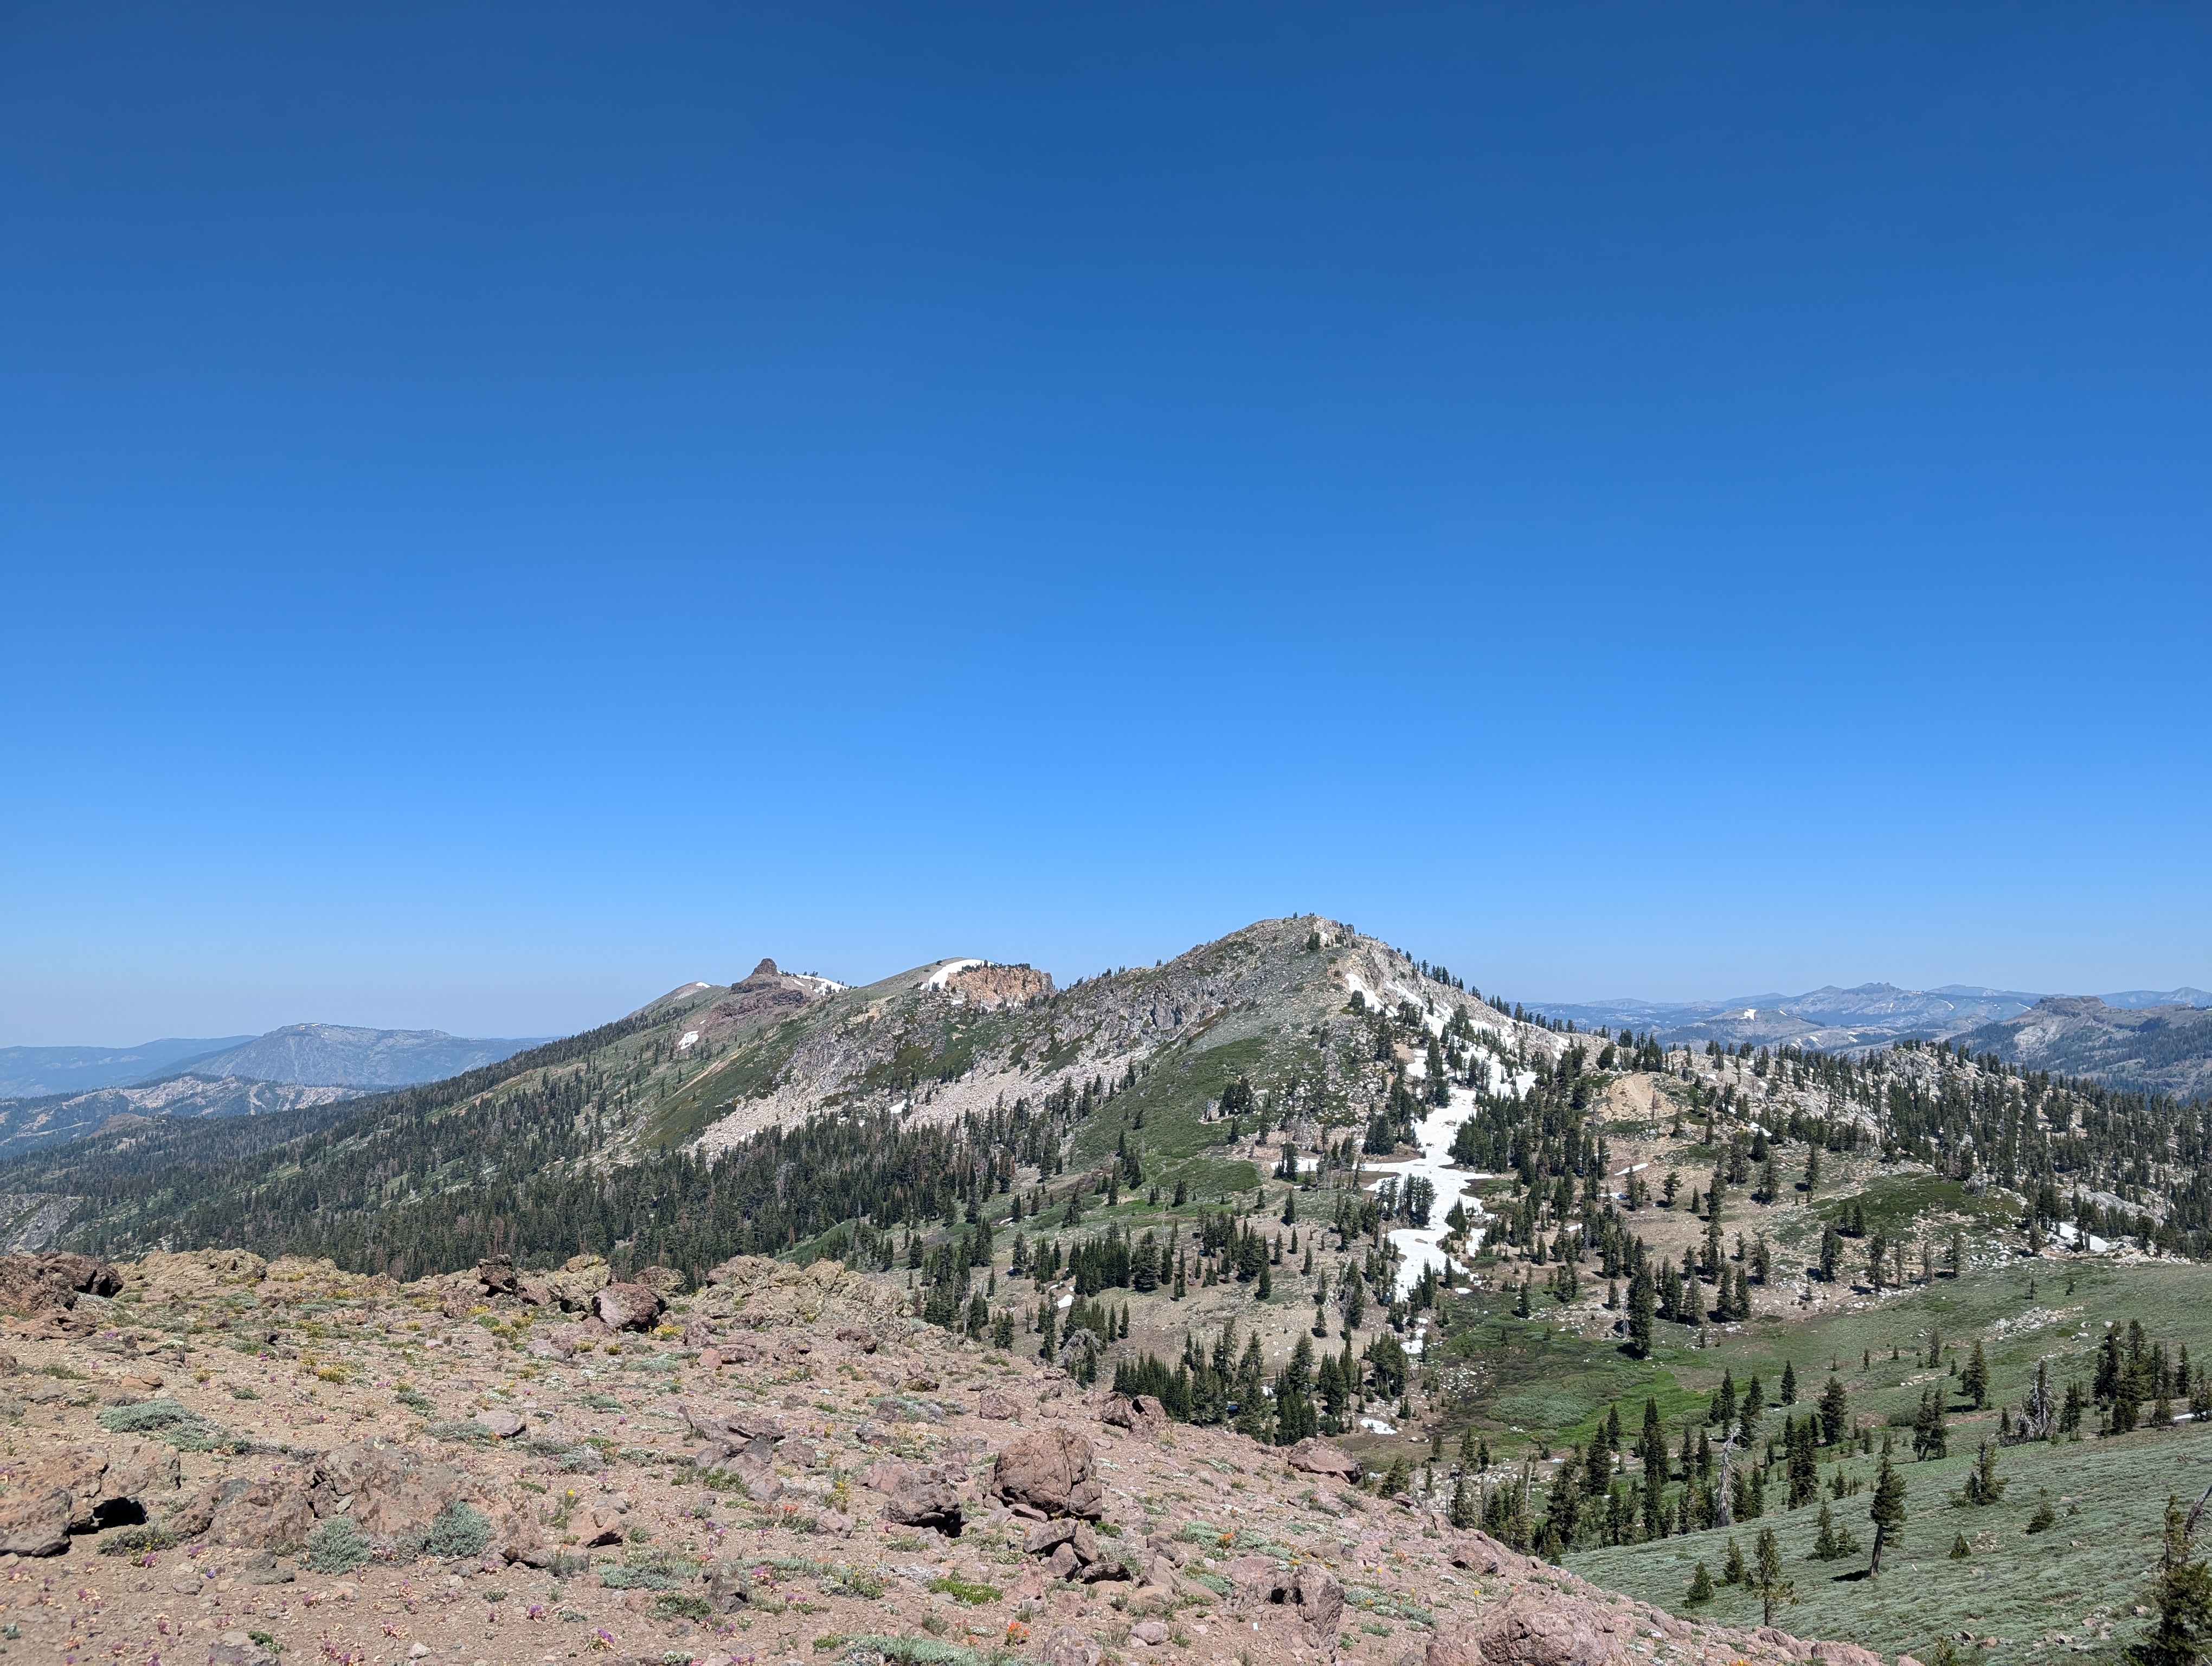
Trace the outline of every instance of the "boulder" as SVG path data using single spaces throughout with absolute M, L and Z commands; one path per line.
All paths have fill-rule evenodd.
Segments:
M 787 1437 L 779 1418 L 750 1408 L 719 1412 L 679 1404 L 678 1411 L 701 1444 L 695 1451 L 694 1462 L 701 1468 L 725 1468 L 735 1462 L 765 1472 L 774 1459 L 775 1444 Z
M 977 1415 L 985 1420 L 1008 1420 L 1017 1418 L 1020 1412 L 1019 1404 L 1012 1396 L 998 1389 L 985 1389 L 978 1395 Z
M 60 1554 L 67 1549 L 72 1507 L 71 1495 L 64 1486 L 21 1480 L 0 1496 L 0 1554 L 40 1557 Z
M 519 1279 L 510 1256 L 501 1255 L 488 1257 L 479 1262 L 476 1270 L 477 1279 L 486 1292 L 494 1295 L 514 1295 L 518 1292 Z
M 1059 1546 L 1073 1541 L 1080 1523 L 1072 1518 L 1063 1518 L 1057 1521 L 1035 1523 L 1026 1529 L 1022 1548 L 1025 1554 L 1047 1555 Z
M 611 1508 L 594 1508 L 578 1513 L 572 1523 L 579 1544 L 588 1548 L 623 1543 L 625 1536 L 621 1516 Z
M 1547 1600 L 1523 1589 L 1487 1617 L 1477 1639 L 1486 1666 L 1626 1666 L 1636 1658 L 1625 1649 L 1632 1622 L 1580 1598 L 1556 1596 Z
M 1069 1428 L 1055 1427 L 1036 1431 L 1008 1444 L 996 1455 L 988 1495 L 1011 1506 L 1024 1506 L 1047 1518 L 1071 1515 L 1097 1521 L 1103 1514 L 1103 1491 L 1089 1440 Z
M 1468 1530 L 1456 1535 L 1450 1560 L 1455 1566 L 1492 1577 L 1543 1572 L 1545 1566 L 1539 1559 L 1522 1555 L 1480 1530 Z
M 659 1294 L 644 1284 L 610 1284 L 595 1292 L 596 1312 L 602 1322 L 614 1330 L 645 1331 L 652 1328 L 665 1305 Z
M 959 1536 L 963 1524 L 963 1508 L 957 1490 L 946 1481 L 914 1475 L 896 1488 L 886 1499 L 882 1511 L 884 1520 L 901 1525 L 933 1528 L 950 1536 Z
M 1102 1422 L 1137 1433 L 1156 1433 L 1170 1421 L 1163 1403 L 1152 1395 L 1132 1396 L 1115 1393 L 1109 1395 L 1101 1408 L 1100 1416 Z
M 1359 1461 L 1319 1438 L 1309 1437 L 1289 1448 L 1284 1456 L 1291 1468 L 1302 1473 L 1338 1480 L 1356 1485 L 1363 1474 Z
M 872 1331 L 900 1316 L 904 1293 L 880 1287 L 834 1259 L 823 1258 L 802 1268 L 759 1256 L 738 1256 L 718 1266 L 706 1275 L 706 1287 L 697 1306 L 708 1317 L 732 1320 L 750 1329 L 823 1326 Z
M 652 1291 L 665 1301 L 684 1292 L 686 1281 L 683 1274 L 674 1268 L 655 1265 L 639 1269 L 631 1281 Z
M 1334 1576 L 1316 1564 L 1304 1564 L 1288 1570 L 1279 1569 L 1273 1557 L 1254 1555 L 1232 1559 L 1224 1571 L 1231 1585 L 1231 1605 L 1243 1610 L 1276 1605 L 1289 1608 L 1325 1642 L 1334 1639 L 1344 1605 L 1342 1589 Z
M 602 1256 L 580 1256 L 571 1258 L 558 1269 L 550 1273 L 526 1274 L 518 1278 L 517 1294 L 524 1300 L 536 1305 L 556 1306 L 566 1311 L 591 1311 L 597 1292 L 612 1281 L 611 1270 Z
M 511 1512 L 512 1505 L 481 1497 L 461 1473 L 441 1462 L 423 1459 L 406 1447 L 346 1444 L 301 1462 L 285 1465 L 258 1479 L 235 1477 L 214 1481 L 169 1517 L 167 1529 L 182 1536 L 206 1536 L 217 1544 L 253 1549 L 283 1549 L 305 1543 L 318 1523 L 340 1514 L 349 1514 L 363 1536 L 380 1545 L 392 1545 L 424 1535 L 447 1505 L 465 1501 L 491 1517 Z
M 1054 1629 L 1048 1637 L 1040 1653 L 1043 1666 L 1099 1666 L 1103 1651 L 1097 1642 L 1084 1633 L 1066 1626 Z
M 523 1433 L 527 1426 L 525 1420 L 511 1409 L 497 1408 L 477 1413 L 472 1421 L 500 1440 L 511 1439 Z

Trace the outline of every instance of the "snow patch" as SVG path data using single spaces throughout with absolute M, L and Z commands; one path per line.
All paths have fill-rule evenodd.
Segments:
M 677 1044 L 677 1049 L 680 1052 L 687 1049 L 697 1043 L 700 1038 L 700 1032 L 696 1030 L 684 1031 Z
M 924 988 L 939 990 L 944 989 L 950 976 L 969 968 L 984 965 L 986 962 L 981 959 L 970 958 L 950 961 L 933 972 L 921 987 Z

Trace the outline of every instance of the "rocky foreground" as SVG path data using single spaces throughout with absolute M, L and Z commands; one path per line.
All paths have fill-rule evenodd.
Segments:
M 1822 1657 L 1841 1666 L 1879 1666 L 1864 1650 L 1689 1624 L 1357 1487 L 1358 1464 L 1317 1441 L 1283 1453 L 1228 1432 L 1167 1424 L 1152 1404 L 1081 1389 L 1058 1370 L 1004 1356 L 902 1316 L 896 1296 L 828 1264 L 733 1261 L 689 1296 L 670 1277 L 621 1284 L 593 1257 L 538 1275 L 500 1265 L 404 1286 L 317 1263 L 216 1250 L 107 1266 L 79 1256 L 0 1256 L 0 1662 L 149 1663 L 669 1662 L 974 1665 L 991 1658 L 1085 1666 L 1151 1657 L 1212 1666 L 1352 1661 L 1397 1666 L 1707 1666 Z

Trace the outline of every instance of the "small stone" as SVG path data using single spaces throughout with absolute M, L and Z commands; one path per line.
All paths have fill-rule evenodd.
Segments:
M 476 1413 L 473 1421 L 500 1440 L 511 1439 L 522 1433 L 527 1426 L 525 1420 L 512 1409 L 495 1408 Z

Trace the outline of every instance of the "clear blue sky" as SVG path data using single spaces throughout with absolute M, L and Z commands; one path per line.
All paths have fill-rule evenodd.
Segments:
M 539 1034 L 594 1023 L 684 980 L 739 976 L 760 955 L 854 979 L 955 952 L 1033 961 L 1066 976 L 1169 954 L 1261 915 L 1330 912 L 1518 998 L 1715 995 L 1874 978 L 2075 990 L 2212 982 L 2206 667 L 2212 618 L 2212 15 L 2202 5 L 1650 7 L 52 5 L 0 9 L 0 1043 L 237 1032 L 307 1018 Z

